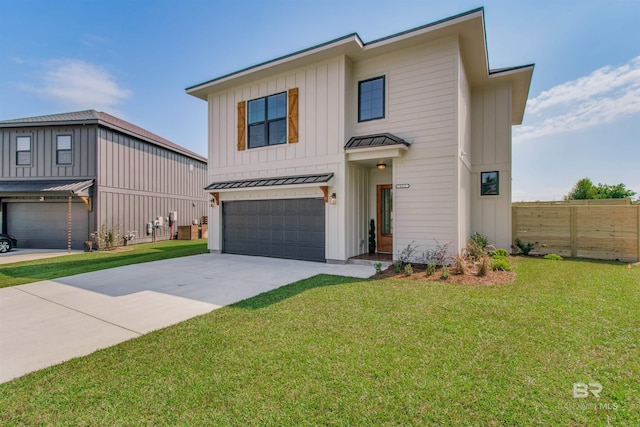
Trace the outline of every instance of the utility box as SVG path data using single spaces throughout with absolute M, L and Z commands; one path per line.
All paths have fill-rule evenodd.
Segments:
M 199 233 L 199 227 L 196 225 L 189 226 L 178 226 L 178 240 L 197 240 Z

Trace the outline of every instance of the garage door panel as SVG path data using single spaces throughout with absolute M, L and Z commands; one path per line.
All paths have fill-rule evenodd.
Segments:
M 7 228 L 10 233 L 15 235 L 18 241 L 18 246 L 24 248 L 66 249 L 68 236 L 68 203 L 37 203 L 7 203 Z M 80 203 L 73 203 L 72 208 L 72 240 L 71 245 L 73 249 L 83 249 L 85 241 L 89 239 L 88 213 L 84 205 Z
M 266 256 L 319 261 L 325 261 L 325 205 L 323 199 L 284 199 L 280 200 L 240 201 L 223 202 L 223 251 L 229 253 Z

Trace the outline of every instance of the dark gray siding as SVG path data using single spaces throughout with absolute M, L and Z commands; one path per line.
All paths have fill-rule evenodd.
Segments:
M 96 178 L 96 138 L 97 126 L 92 124 L 87 126 L 12 128 L 0 129 L 0 178 L 42 178 L 46 177 L 61 178 Z M 73 163 L 68 166 L 57 166 L 56 161 L 56 135 L 72 135 Z M 31 136 L 32 145 L 31 166 L 16 166 L 16 140 L 17 136 Z
M 98 148 L 97 196 L 94 207 L 98 214 L 98 223 L 113 226 L 119 226 L 122 232 L 137 231 L 137 242 L 150 241 L 145 232 L 146 224 L 159 216 L 168 217 L 170 211 L 176 211 L 178 215 L 178 225 L 190 225 L 193 219 L 201 220 L 206 213 L 208 202 L 208 195 L 203 189 L 206 184 L 206 163 L 188 157 L 121 133 L 101 127 L 99 131 Z M 158 238 L 165 239 L 170 237 L 170 227 L 166 224 L 158 232 Z

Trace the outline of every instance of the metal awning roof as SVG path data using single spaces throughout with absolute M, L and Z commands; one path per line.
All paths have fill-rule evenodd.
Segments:
M 85 195 L 80 193 L 82 193 L 93 185 L 93 179 L 89 180 L 14 180 L 0 181 L 0 194 L 24 194 L 31 193 L 54 195 Z
M 279 177 L 242 180 L 219 182 L 213 183 L 206 187 L 205 190 L 224 190 L 276 186 L 310 184 L 320 184 L 328 182 L 333 177 L 334 173 L 325 173 L 327 174 L 306 175 Z
M 346 150 L 350 149 L 363 148 L 380 147 L 384 146 L 401 145 L 409 146 L 410 144 L 405 140 L 389 133 L 384 133 L 382 134 L 378 134 L 354 137 L 350 138 L 343 148 Z

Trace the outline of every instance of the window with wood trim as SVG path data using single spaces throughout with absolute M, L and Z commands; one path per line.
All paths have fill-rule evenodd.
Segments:
M 56 140 L 56 163 L 59 165 L 72 165 L 72 135 L 57 135 Z
M 385 116 L 385 76 L 378 77 L 358 82 L 358 121 L 360 122 L 384 118 Z
M 16 147 L 17 145 L 16 154 L 16 165 L 21 166 L 30 166 L 32 157 L 31 152 L 31 136 L 18 136 L 16 139 Z
M 255 148 L 288 143 L 295 143 L 299 142 L 298 117 L 298 88 L 292 88 L 287 91 L 248 101 L 240 101 L 237 105 L 237 150 L 242 151 L 247 148 Z

